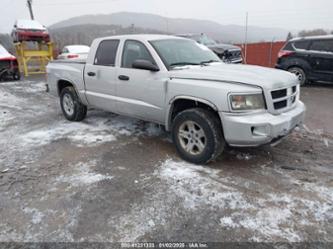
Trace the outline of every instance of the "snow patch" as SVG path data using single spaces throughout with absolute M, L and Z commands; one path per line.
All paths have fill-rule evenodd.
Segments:
M 243 227 L 261 235 L 266 239 L 274 237 L 282 237 L 294 242 L 301 241 L 300 236 L 295 232 L 290 229 L 286 229 L 282 227 L 287 225 L 290 226 L 292 222 L 291 218 L 293 213 L 287 208 L 280 208 L 274 207 L 270 208 L 266 207 L 263 209 L 258 211 L 254 217 L 250 216 L 244 219 L 240 220 L 239 225 Z
M 76 187 L 84 186 L 89 185 L 105 180 L 110 180 L 114 177 L 112 176 L 108 176 L 93 172 L 92 172 L 91 168 L 95 166 L 96 165 L 96 161 L 90 161 L 92 162 L 84 163 L 78 163 L 77 165 L 73 166 L 75 170 L 74 169 L 74 173 L 68 176 L 61 176 L 56 179 L 56 183 L 57 182 L 69 183 L 71 186 Z
M 107 127 L 102 123 L 98 123 L 95 125 L 91 125 L 83 123 L 73 123 L 62 121 L 56 125 L 46 128 L 29 132 L 21 136 L 22 144 L 26 146 L 30 145 L 37 146 L 42 146 L 58 140 L 66 138 L 77 144 L 87 146 L 95 146 L 104 143 L 114 141 L 116 140 L 115 136 L 111 134 L 107 131 Z
M 16 118 L 15 117 L 11 112 L 12 111 L 6 110 L 1 110 L 0 113 L 0 131 L 9 123 Z
M 146 123 L 138 120 L 120 116 L 109 117 L 113 114 L 109 114 L 98 112 L 96 116 L 91 115 L 85 122 L 79 123 L 75 123 L 67 121 L 59 121 L 56 123 L 49 126 L 34 130 L 20 136 L 22 145 L 27 146 L 41 146 L 46 145 L 61 139 L 67 139 L 79 146 L 96 146 L 105 143 L 115 141 L 117 140 L 116 136 L 122 135 L 127 136 L 138 136 L 142 135 L 151 136 L 156 136 L 160 135 L 162 131 L 157 125 L 150 123 Z M 102 114 L 105 116 L 98 116 Z
M 252 206 L 240 192 L 226 184 L 227 180 L 218 175 L 222 170 L 212 169 L 206 166 L 207 167 L 198 166 L 183 162 L 177 162 L 172 160 L 168 160 L 161 166 L 160 178 L 167 181 L 174 193 L 184 200 L 184 205 L 186 208 L 195 209 L 202 207 L 204 205 L 229 209 L 250 209 Z
M 255 182 L 248 184 L 250 180 L 237 177 L 223 177 L 222 170 L 214 169 L 207 167 L 197 166 L 184 162 L 178 162 L 171 160 L 166 160 L 156 172 L 174 194 L 182 199 L 182 204 L 185 208 L 199 210 L 205 210 L 209 209 L 213 212 L 226 213 L 220 219 L 220 225 L 225 228 L 230 229 L 245 229 L 250 230 L 253 235 L 251 241 L 273 241 L 280 240 L 292 242 L 298 242 L 303 240 L 303 233 L 297 228 L 301 226 L 318 227 L 318 224 L 324 224 L 329 220 L 333 220 L 333 208 L 332 204 L 333 196 L 333 188 L 330 188 L 310 183 L 303 184 L 306 193 L 299 196 L 295 192 L 291 195 L 284 193 L 266 192 L 263 197 L 259 195 L 258 197 L 249 199 L 246 198 L 247 191 L 253 191 L 257 186 Z M 296 179 L 291 178 L 290 181 L 297 182 Z
M 0 105 L 1 109 L 6 108 L 14 109 L 19 110 L 23 109 L 22 108 L 22 103 L 23 101 L 19 98 L 14 95 L 2 90 L 0 87 Z
M 31 214 L 32 216 L 31 221 L 33 224 L 37 224 L 41 223 L 41 222 L 45 215 L 41 212 L 35 208 L 29 208 L 27 207 L 22 210 L 27 214 Z
M 20 82 L 16 83 L 18 84 L 11 85 L 11 88 L 16 91 L 30 93 L 41 93 L 46 92 L 46 83 L 44 82 L 36 82 L 28 81 L 24 83 L 26 84 L 20 84 Z
M 237 228 L 238 226 L 239 225 L 235 223 L 231 217 L 224 217 L 220 219 L 220 222 L 223 227 L 230 228 Z

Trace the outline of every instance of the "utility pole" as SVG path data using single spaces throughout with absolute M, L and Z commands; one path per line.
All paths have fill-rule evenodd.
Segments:
M 244 47 L 245 51 L 244 54 L 245 52 L 244 58 L 245 56 L 245 63 L 247 63 L 247 51 L 248 35 L 248 12 L 246 12 L 246 17 L 245 32 L 245 40 L 244 44 L 245 48 Z
M 27 5 L 29 9 L 31 19 L 34 20 L 34 17 L 32 7 L 32 0 L 27 0 Z

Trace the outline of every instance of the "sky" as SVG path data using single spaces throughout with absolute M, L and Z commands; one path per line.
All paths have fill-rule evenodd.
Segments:
M 47 26 L 72 17 L 88 14 L 106 14 L 124 11 L 157 14 L 173 18 L 188 18 L 205 19 L 215 21 L 221 24 L 230 24 L 245 25 L 245 20 L 246 12 L 248 12 L 249 19 L 249 25 L 255 26 L 281 28 L 291 30 L 297 30 L 321 28 L 333 30 L 333 1 L 331 0 L 66 0 L 33 0 L 33 7 L 35 19 Z M 29 18 L 29 12 L 27 7 L 26 0 L 0 0 L 0 33 L 10 32 L 15 20 Z

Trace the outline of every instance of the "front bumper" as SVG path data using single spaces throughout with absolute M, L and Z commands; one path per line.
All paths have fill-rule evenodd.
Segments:
M 278 115 L 274 115 L 267 112 L 261 113 L 241 115 L 233 113 L 219 112 L 223 126 L 224 136 L 226 141 L 230 146 L 241 147 L 254 147 L 270 143 L 289 134 L 295 127 L 301 124 L 304 120 L 306 107 L 300 100 L 295 108 L 287 112 Z

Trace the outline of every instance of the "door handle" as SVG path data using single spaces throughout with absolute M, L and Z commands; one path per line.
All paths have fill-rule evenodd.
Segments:
M 130 79 L 131 78 L 125 75 L 121 75 L 117 77 L 119 78 L 117 79 L 124 81 L 129 81 Z
M 96 73 L 94 72 L 88 72 L 87 75 L 92 77 L 96 76 Z

